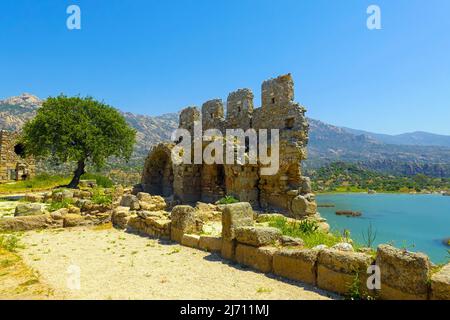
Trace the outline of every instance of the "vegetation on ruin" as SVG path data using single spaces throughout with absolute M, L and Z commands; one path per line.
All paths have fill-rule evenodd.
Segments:
M 60 201 L 53 201 L 49 204 L 48 209 L 51 213 L 52 212 L 65 208 L 69 208 L 72 204 L 73 206 L 73 199 L 64 199 Z
M 270 217 L 267 221 L 269 226 L 279 229 L 283 235 L 290 236 L 296 238 L 301 238 L 304 242 L 306 247 L 311 248 L 320 245 L 326 245 L 330 247 L 343 241 L 341 235 L 322 232 L 318 227 L 316 222 L 307 220 L 303 221 L 291 222 L 286 219 L 282 217 Z
M 221 204 L 221 205 L 237 203 L 240 201 L 232 196 L 225 196 L 224 198 L 220 199 L 217 203 L 217 204 Z
M 23 131 L 22 141 L 27 155 L 31 155 L 37 158 L 48 158 L 56 163 L 76 163 L 76 168 L 68 187 L 76 188 L 89 163 L 100 169 L 109 157 L 115 157 L 127 160 L 131 157 L 136 137 L 136 131 L 129 126 L 123 116 L 115 109 L 90 97 L 84 98 L 61 96 L 48 98 L 38 110 L 35 118 L 25 124 Z
M 91 201 L 95 204 L 105 205 L 109 205 L 113 203 L 112 202 L 113 198 L 111 194 L 105 194 L 105 190 L 102 188 L 96 188 L 94 189 L 93 190 L 93 194 L 91 198 Z
M 450 178 L 435 178 L 420 174 L 413 176 L 398 176 L 388 175 L 364 169 L 360 165 L 342 162 L 336 162 L 316 170 L 310 170 L 308 173 L 312 180 L 312 187 L 315 192 L 365 192 L 372 190 L 379 192 L 397 192 L 401 193 L 420 192 L 430 192 L 446 190 L 450 190 Z
M 43 173 L 29 180 L 9 183 L 4 184 L 0 184 L 0 193 L 17 193 L 37 191 L 45 190 L 49 190 L 58 186 L 66 184 L 70 181 L 70 178 L 60 175 L 51 175 Z

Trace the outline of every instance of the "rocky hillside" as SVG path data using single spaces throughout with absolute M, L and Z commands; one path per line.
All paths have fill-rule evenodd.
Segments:
M 438 145 L 415 145 L 386 143 L 375 134 L 333 126 L 314 119 L 309 119 L 310 127 L 309 159 L 304 165 L 309 168 L 317 168 L 338 161 L 357 163 L 365 168 L 392 174 L 412 175 L 420 173 L 438 177 L 450 177 L 450 148 Z M 169 140 L 171 132 L 178 126 L 178 114 L 174 113 L 155 117 L 127 113 L 123 113 L 128 123 L 138 131 L 137 138 L 137 143 L 132 161 L 128 164 L 122 164 L 123 168 L 141 166 L 151 146 L 159 142 Z M 0 101 L 0 129 L 17 130 L 21 128 L 25 122 L 34 116 L 38 108 L 42 105 L 42 101 L 32 95 L 25 94 Z M 440 140 L 445 142 L 444 136 L 439 136 Z M 434 144 L 439 144 L 437 139 Z

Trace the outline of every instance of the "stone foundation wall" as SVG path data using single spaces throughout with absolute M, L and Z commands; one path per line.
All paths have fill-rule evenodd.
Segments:
M 274 274 L 289 279 L 313 285 L 325 290 L 346 296 L 356 290 L 361 296 L 387 300 L 450 300 L 450 264 L 437 271 L 432 272 L 430 260 L 423 254 L 410 252 L 385 245 L 379 246 L 376 256 L 362 252 L 347 251 L 345 246 L 336 249 L 319 247 L 311 249 L 305 248 L 300 241 L 296 242 L 283 236 L 278 229 L 255 226 L 255 215 L 249 202 L 222 206 L 222 235 L 202 235 L 202 217 L 198 207 L 178 206 L 173 209 L 171 219 L 171 240 L 185 246 L 218 254 L 223 258 L 249 267 L 260 272 Z M 145 234 L 164 238 L 168 237 L 167 229 L 150 229 L 144 219 L 137 217 L 130 220 L 128 226 Z M 381 290 L 368 290 L 367 282 L 372 273 L 368 273 L 368 267 L 377 266 L 381 272 Z

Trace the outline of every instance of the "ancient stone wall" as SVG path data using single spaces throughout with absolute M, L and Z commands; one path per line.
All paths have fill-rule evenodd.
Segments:
M 279 145 L 273 145 L 272 148 L 279 148 L 280 164 L 278 172 L 274 175 L 265 175 L 261 173 L 262 164 L 186 164 L 176 165 L 171 162 L 172 171 L 159 169 L 152 172 L 148 168 L 155 166 L 152 154 L 149 155 L 143 174 L 143 191 L 164 195 L 159 187 L 148 186 L 149 179 L 158 183 L 171 180 L 163 175 L 173 174 L 173 191 L 176 199 L 188 203 L 198 201 L 213 202 L 227 194 L 257 206 L 268 210 L 275 209 L 298 218 L 317 213 L 314 197 L 311 193 L 308 179 L 302 176 L 301 161 L 306 159 L 309 127 L 305 115 L 306 109 L 294 101 L 294 83 L 290 74 L 265 81 L 262 85 L 261 108 L 254 108 L 254 95 L 250 89 L 240 89 L 229 94 L 227 101 L 227 109 L 225 114 L 222 100 L 216 99 L 205 102 L 200 110 L 196 107 L 188 107 L 181 112 L 179 128 L 188 130 L 193 137 L 195 122 L 201 123 L 203 132 L 212 129 L 219 130 L 225 137 L 227 129 L 243 129 L 268 130 L 268 145 L 271 146 L 271 129 L 279 129 Z M 244 143 L 248 157 L 248 137 Z M 210 143 L 202 141 L 203 149 Z M 194 152 L 192 148 L 191 153 L 193 161 Z M 157 147 L 152 153 L 158 153 Z M 155 176 L 163 174 L 160 179 Z
M 18 134 L 2 130 L 0 133 L 0 182 L 4 182 L 18 180 L 26 180 L 35 175 L 35 161 L 31 158 L 22 158 L 21 155 L 24 151 L 22 146 L 18 142 Z

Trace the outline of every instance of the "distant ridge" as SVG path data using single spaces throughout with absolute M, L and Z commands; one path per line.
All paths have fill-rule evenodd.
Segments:
M 450 137 L 421 132 L 392 136 L 334 126 L 315 119 L 309 119 L 310 127 L 309 157 L 304 165 L 310 169 L 318 168 L 333 162 L 338 161 L 357 163 L 365 168 L 391 174 L 412 175 L 420 173 L 437 177 L 450 177 Z M 178 125 L 178 113 L 170 113 L 155 117 L 122 112 L 128 123 L 137 130 L 137 142 L 133 158 L 130 164 L 123 165 L 141 166 L 145 158 L 152 146 L 160 142 L 169 140 L 172 132 Z M 42 105 L 42 100 L 30 94 L 23 94 L 16 97 L 0 100 L 0 129 L 13 130 L 20 130 L 26 121 L 34 117 L 38 108 Z

